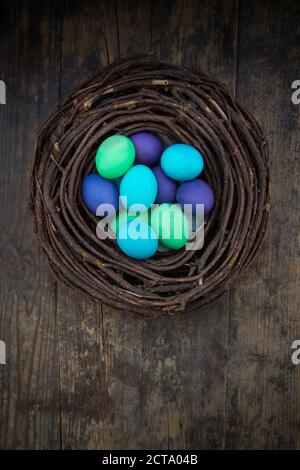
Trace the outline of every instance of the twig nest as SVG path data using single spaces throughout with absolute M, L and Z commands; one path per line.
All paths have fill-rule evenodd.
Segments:
M 265 236 L 269 210 L 268 150 L 266 141 L 256 120 L 231 95 L 227 87 L 203 74 L 158 61 L 148 56 L 120 61 L 109 66 L 70 95 L 65 102 L 41 129 L 39 133 L 32 175 L 32 193 L 31 198 L 36 234 L 54 272 L 59 279 L 96 301 L 145 315 L 162 314 L 169 315 L 198 308 L 220 297 L 252 262 Z M 83 203 L 81 190 L 87 176 L 95 172 L 96 151 L 105 156 L 107 151 L 99 145 L 106 139 L 117 134 L 125 137 L 114 144 L 124 146 L 123 158 L 117 162 L 99 159 L 100 176 L 113 179 L 123 175 L 132 165 L 132 148 L 126 137 L 146 132 L 158 136 L 157 147 L 163 142 L 169 144 L 189 144 L 205 157 L 204 179 L 214 190 L 214 210 L 205 217 L 204 242 L 195 243 L 192 249 L 180 248 L 175 251 L 155 240 L 149 248 L 153 253 L 159 248 L 154 257 L 146 260 L 131 259 L 119 250 L 116 238 L 101 239 L 97 234 L 98 219 Z M 179 203 L 184 197 L 192 200 L 184 177 L 179 194 L 176 186 L 171 184 L 167 191 L 176 192 Z M 157 156 L 139 151 L 139 164 L 150 161 L 153 166 L 157 165 Z M 165 203 L 160 181 L 157 194 Z M 113 234 L 119 223 L 117 218 L 111 226 Z M 114 194 L 107 184 L 110 197 L 114 200 Z M 90 203 L 94 209 L 94 199 Z

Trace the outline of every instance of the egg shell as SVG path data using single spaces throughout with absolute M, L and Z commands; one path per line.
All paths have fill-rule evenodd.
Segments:
M 171 249 L 179 249 L 185 246 L 189 238 L 190 230 L 190 224 L 187 216 L 183 212 L 181 208 L 178 204 L 171 204 L 165 203 L 160 205 L 152 211 L 151 218 L 151 226 L 153 227 L 159 238 L 161 243 Z
M 111 204 L 117 211 L 119 200 L 119 193 L 117 188 L 115 184 L 111 181 L 107 180 L 103 178 L 98 174 L 94 173 L 86 176 L 83 181 L 82 186 L 82 199 L 89 211 L 96 215 L 97 209 L 99 205 L 104 204 Z
M 175 144 L 166 148 L 163 153 L 161 159 L 161 165 L 164 172 L 171 178 L 178 181 L 186 181 L 194 179 L 202 172 L 204 165 L 203 157 L 197 149 L 187 144 Z
M 154 203 L 157 193 L 157 182 L 154 174 L 151 169 L 144 165 L 135 165 L 129 170 L 123 178 L 120 185 L 120 194 L 122 203 L 126 209 L 133 210 L 131 206 L 140 204 L 144 206 L 144 211 L 150 208 L 150 206 Z
M 122 252 L 128 256 L 135 259 L 146 259 L 152 257 L 156 253 L 158 246 L 158 239 L 157 235 L 153 229 L 149 224 L 142 222 L 135 223 L 134 219 L 133 221 L 126 222 L 121 225 L 119 230 L 117 233 L 117 243 Z
M 109 179 L 115 179 L 125 174 L 133 164 L 135 157 L 135 148 L 133 142 L 128 137 L 121 135 L 113 135 L 102 142 L 96 154 L 96 167 L 99 174 L 103 177 Z
M 157 181 L 158 188 L 157 195 L 155 201 L 157 203 L 176 202 L 176 195 L 178 187 L 178 183 L 174 180 L 168 177 L 164 172 L 160 166 L 157 166 L 152 169 Z
M 119 230 L 120 227 L 123 223 L 128 221 L 128 222 L 138 218 L 140 222 L 148 223 L 149 221 L 149 216 L 148 212 L 145 212 L 141 214 L 134 215 L 130 214 L 125 210 L 123 209 L 117 214 L 109 220 L 109 226 L 111 230 L 115 233 Z
M 159 163 L 162 152 L 164 147 L 161 139 L 157 136 L 149 132 L 140 132 L 133 134 L 130 138 L 134 144 L 136 152 L 136 162 L 141 164 L 146 165 L 151 167 Z
M 204 215 L 205 215 L 211 212 L 214 206 L 215 202 L 215 198 L 213 190 L 209 184 L 205 181 L 201 179 L 196 179 L 191 181 L 185 182 L 179 185 L 177 192 L 177 201 L 182 207 L 186 204 L 192 204 L 192 212 L 194 216 L 196 213 L 196 204 L 204 204 Z

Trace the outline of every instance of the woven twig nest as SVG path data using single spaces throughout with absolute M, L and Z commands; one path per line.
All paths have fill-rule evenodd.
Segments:
M 55 274 L 63 282 L 95 300 L 115 307 L 143 314 L 172 314 L 198 308 L 220 297 L 252 262 L 265 236 L 269 208 L 268 147 L 258 123 L 231 95 L 227 87 L 203 74 L 158 61 L 148 56 L 121 61 L 109 66 L 70 95 L 65 102 L 42 128 L 39 133 L 32 177 L 32 206 L 37 236 Z M 83 178 L 94 170 L 95 153 L 102 140 L 113 134 L 129 135 L 142 130 L 153 131 L 168 144 L 179 142 L 190 144 L 200 150 L 205 159 L 205 177 L 215 191 L 216 205 L 212 213 L 206 217 L 204 246 L 201 250 L 191 251 L 182 250 L 157 253 L 152 259 L 140 261 L 134 260 L 121 253 L 113 239 L 101 240 L 95 235 L 98 218 L 89 213 L 81 199 L 81 186 Z

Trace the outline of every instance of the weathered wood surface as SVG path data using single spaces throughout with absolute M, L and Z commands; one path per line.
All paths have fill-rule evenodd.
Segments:
M 291 82 L 300 77 L 299 6 L 297 2 L 251 2 L 228 0 L 132 1 L 128 0 L 50 1 L 0 1 L 0 78 L 6 81 L 8 92 L 7 105 L 0 105 L 1 226 L 0 339 L 6 340 L 8 365 L 0 365 L 0 448 L 112 448 L 170 449 L 231 448 L 300 448 L 300 369 L 290 363 L 290 345 L 300 334 L 298 241 L 299 217 L 298 192 L 300 107 L 291 104 Z M 201 311 L 170 319 L 142 319 L 128 311 L 120 312 L 88 302 L 54 280 L 34 241 L 27 211 L 28 184 L 37 128 L 55 108 L 61 99 L 84 79 L 117 58 L 150 51 L 166 60 L 202 69 L 229 85 L 262 123 L 270 142 L 273 187 L 271 224 L 267 240 L 255 264 L 223 299 Z
M 60 65 L 59 42 L 59 26 L 51 3 L 3 1 L 1 5 L 0 22 L 0 73 L 7 86 L 7 105 L 0 105 L 0 164 L 1 168 L 0 203 L 1 228 L 0 237 L 0 336 L 7 344 L 7 365 L 0 367 L 0 440 L 2 448 L 58 448 L 60 443 L 59 369 L 56 312 L 56 284 L 50 273 L 33 237 L 33 231 L 28 209 L 29 178 L 37 131 L 40 124 L 59 102 L 59 69 Z
M 253 7 L 252 2 L 242 1 L 239 8 L 239 23 L 237 67 L 237 95 L 254 113 L 263 126 L 270 144 L 272 185 L 271 218 L 267 240 L 257 261 L 232 291 L 230 298 L 230 331 L 226 410 L 227 415 L 226 448 L 300 448 L 300 369 L 291 364 L 291 345 L 294 339 L 300 335 L 300 297 L 299 230 L 300 226 L 299 193 L 300 106 L 293 105 L 291 101 L 291 84 L 300 73 L 300 2 L 259 2 Z

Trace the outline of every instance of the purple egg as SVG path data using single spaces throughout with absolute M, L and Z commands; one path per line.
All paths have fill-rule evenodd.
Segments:
M 96 215 L 97 209 L 100 205 L 105 204 L 109 204 L 114 207 L 108 212 L 110 214 L 114 214 L 114 213 L 113 208 L 117 210 L 119 201 L 119 193 L 117 188 L 115 184 L 110 180 L 104 179 L 100 175 L 96 174 L 90 174 L 85 177 L 82 184 L 82 198 L 85 204 L 89 211 Z
M 180 184 L 176 194 L 177 201 L 182 207 L 186 204 L 192 204 L 192 212 L 194 216 L 196 212 L 196 204 L 204 204 L 204 215 L 210 213 L 214 206 L 215 202 L 214 192 L 208 183 L 203 180 L 199 179 L 196 179 Z
M 161 203 L 174 202 L 176 201 L 176 196 L 178 185 L 176 181 L 168 177 L 164 172 L 160 166 L 157 166 L 152 169 L 157 181 L 158 189 L 156 198 L 155 202 L 161 204 Z
M 136 152 L 135 163 L 139 163 L 151 167 L 158 164 L 162 153 L 164 148 L 163 144 L 160 138 L 153 134 L 149 132 L 139 132 L 129 137 L 134 144 Z

